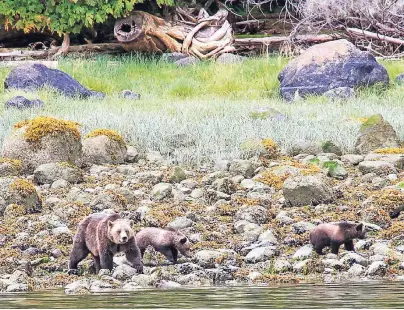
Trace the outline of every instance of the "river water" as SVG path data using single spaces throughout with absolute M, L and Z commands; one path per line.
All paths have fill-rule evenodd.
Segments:
M 349 308 L 404 308 L 404 284 L 397 282 L 364 282 L 362 283 L 328 284 L 308 284 L 256 287 L 225 287 L 160 290 L 154 289 L 144 289 L 133 292 L 118 292 L 87 295 L 65 295 L 62 290 L 40 292 L 5 294 L 0 294 L 0 309 L 9 308 L 130 308 L 170 308 L 174 309 L 185 308 L 336 308 L 340 307 Z

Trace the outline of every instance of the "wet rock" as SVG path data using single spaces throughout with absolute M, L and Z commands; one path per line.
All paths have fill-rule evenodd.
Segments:
M 329 185 L 325 178 L 321 176 L 313 176 L 310 175 L 306 176 L 300 176 L 290 177 L 284 182 L 283 189 L 283 193 L 286 200 L 287 204 L 293 207 L 299 206 L 310 205 L 315 205 L 321 203 L 327 203 L 333 201 L 334 197 Z
M 128 282 L 126 283 L 122 286 L 122 290 L 125 291 L 136 291 L 142 288 L 142 287 L 137 284 L 138 283 L 132 282 Z
M 190 219 L 186 217 L 178 217 L 175 219 L 167 225 L 167 226 L 171 228 L 180 230 L 186 228 L 190 227 L 192 226 L 194 222 Z
M 301 221 L 302 222 L 298 222 L 292 225 L 292 227 L 294 231 L 294 233 L 298 234 L 302 234 L 311 230 L 316 227 L 315 226 L 315 225 L 309 222 L 305 222 Z
M 92 281 L 89 289 L 91 293 L 109 292 L 120 287 L 121 286 L 119 281 L 109 281 L 104 278 L 106 277 L 100 277 L 104 280 L 98 280 Z
M 399 139 L 395 130 L 379 113 L 370 117 L 367 121 L 363 123 L 359 131 L 355 146 L 355 150 L 360 154 L 367 154 L 377 149 L 384 148 L 399 148 L 400 144 Z
M 267 244 L 275 245 L 278 244 L 278 241 L 276 237 L 271 230 L 268 230 L 259 235 L 258 240 L 258 241 L 263 242 L 264 242 Z
M 235 185 L 231 179 L 227 178 L 216 179 L 212 184 L 212 187 L 217 191 L 222 192 L 229 195 L 235 192 L 236 190 L 236 189 Z
M 125 159 L 126 162 L 130 163 L 134 163 L 138 161 L 139 159 L 139 153 L 137 149 L 133 146 L 129 145 L 127 145 L 127 151 Z
M 387 266 L 384 262 L 380 261 L 375 261 L 367 268 L 366 273 L 367 276 L 383 276 L 386 272 Z
M 173 281 L 162 280 L 157 283 L 156 287 L 162 289 L 172 289 L 181 287 L 182 285 L 178 283 Z
M 177 66 L 182 67 L 193 65 L 194 65 L 200 62 L 198 58 L 191 56 L 189 56 L 185 58 L 182 58 L 174 62 Z
M 124 281 L 129 279 L 136 275 L 137 273 L 136 269 L 131 267 L 131 266 L 124 264 L 117 266 L 112 275 L 112 277 L 118 280 Z
M 216 60 L 217 62 L 223 64 L 229 64 L 238 63 L 242 62 L 245 58 L 245 57 L 229 53 L 222 53 Z
M 42 105 L 44 105 L 42 101 L 38 99 L 34 100 L 30 100 L 22 96 L 16 96 L 6 101 L 5 106 L 7 108 L 27 109 L 30 108 L 39 108 L 44 106 Z
M 0 177 L 0 215 L 2 215 L 8 205 L 12 205 L 14 215 L 21 214 L 19 215 L 34 213 L 42 211 L 42 203 L 34 186 L 32 183 L 24 179 L 20 179 L 15 177 Z
M 342 156 L 341 157 L 341 161 L 345 163 L 349 163 L 353 165 L 357 165 L 364 160 L 364 156 L 363 155 L 351 154 L 347 154 Z
M 26 284 L 12 284 L 7 287 L 6 292 L 10 292 L 8 293 L 15 292 L 24 292 L 29 291 L 29 286 Z
M 34 63 L 36 64 L 31 64 L 19 66 L 12 70 L 7 77 L 4 83 L 5 89 L 19 89 L 27 91 L 36 91 L 46 86 L 50 87 L 67 97 L 74 97 L 76 96 L 86 98 L 94 96 L 92 92 L 83 86 L 67 74 L 59 70 L 47 68 L 44 64 Z
M 374 254 L 375 255 L 382 255 L 387 256 L 391 250 L 391 249 L 388 244 L 380 242 L 376 242 L 378 243 L 374 243 L 370 248 L 370 249 Z
M 63 254 L 61 251 L 62 250 L 56 249 L 52 250 L 51 253 L 52 257 L 57 258 L 61 257 Z
M 359 254 L 354 252 L 346 252 L 347 253 L 344 253 L 342 259 L 341 257 L 341 261 L 344 265 L 349 266 L 351 266 L 355 264 L 360 265 L 366 267 L 368 266 L 368 260 Z
M 300 154 L 316 155 L 322 153 L 322 149 L 321 145 L 315 142 L 307 140 L 299 140 L 301 141 L 296 141 L 293 145 L 291 149 L 291 153 L 293 157 L 294 156 Z
M 39 184 L 45 184 L 54 182 L 60 179 L 62 179 L 70 183 L 78 183 L 83 181 L 83 174 L 81 170 L 77 167 L 73 165 L 66 163 L 46 163 L 48 164 L 43 164 L 37 167 L 34 172 L 34 181 Z
M 347 99 L 355 96 L 355 92 L 353 88 L 349 87 L 338 87 L 329 90 L 324 93 L 324 96 L 334 99 Z
M 267 222 L 268 220 L 268 213 L 267 211 L 264 207 L 256 205 L 258 206 L 245 206 L 236 212 L 235 216 L 235 220 L 243 220 L 247 221 L 251 223 L 259 224 L 263 224 Z
M 154 184 L 160 183 L 163 177 L 163 173 L 160 171 L 147 171 L 143 172 L 140 172 L 135 175 L 135 178 L 138 183 L 149 183 Z
M 90 280 L 88 279 L 82 279 L 73 282 L 67 285 L 64 290 L 65 294 L 84 294 L 89 292 L 90 286 Z
M 299 260 L 308 258 L 312 255 L 313 251 L 313 249 L 312 245 L 305 245 L 297 250 L 293 256 L 294 259 L 299 259 Z
M 82 141 L 83 151 L 83 162 L 90 164 L 119 164 L 124 163 L 126 156 L 127 149 L 125 143 L 114 139 L 107 135 L 101 134 L 100 135 L 87 137 Z
M 177 167 L 174 167 L 171 173 L 170 180 L 171 182 L 175 183 L 179 183 L 184 180 L 186 179 L 186 174 L 184 170 L 180 167 L 176 166 Z
M 137 100 L 141 98 L 140 94 L 138 94 L 130 90 L 123 90 L 120 94 L 124 99 L 128 99 Z
M 255 168 L 251 162 L 247 160 L 233 160 L 230 165 L 229 170 L 229 172 L 233 175 L 241 175 L 245 178 L 252 178 L 254 173 Z
M 131 278 L 131 282 L 133 282 L 137 284 L 142 287 L 146 287 L 153 286 L 156 282 L 157 281 L 155 276 L 154 275 L 138 274 L 136 275 L 135 275 Z
M 311 261 L 311 259 L 307 259 L 302 261 L 296 262 L 293 266 L 293 272 L 298 273 L 306 273 L 307 271 L 307 267 L 308 265 Z
M 314 94 L 322 94 L 332 89 L 343 87 L 354 88 L 358 86 L 368 86 L 378 83 L 389 84 L 389 77 L 385 68 L 380 65 L 373 56 L 366 52 L 361 51 L 348 41 L 343 39 L 314 45 L 292 61 L 283 69 L 279 75 L 281 96 L 287 100 L 293 100 L 296 94 L 301 97 Z M 374 70 L 375 74 L 371 74 Z
M 176 52 L 172 52 L 174 53 L 165 53 L 161 56 L 161 60 L 164 61 L 171 62 L 175 62 L 181 59 L 187 58 L 189 56 L 187 55 L 182 53 Z
M 363 275 L 365 273 L 365 269 L 362 265 L 358 264 L 354 264 L 349 268 L 348 273 L 351 276 L 358 277 Z
M 339 260 L 335 259 L 323 259 L 322 262 L 325 268 L 331 268 L 337 270 L 341 270 L 343 269 L 343 265 Z
M 374 173 L 377 175 L 387 175 L 395 172 L 396 170 L 393 164 L 383 161 L 362 161 L 359 165 L 359 169 L 363 174 Z
M 152 192 L 153 198 L 158 201 L 160 201 L 172 195 L 172 188 L 171 184 L 167 183 L 160 183 L 153 186 Z
M 211 268 L 215 266 L 216 261 L 222 254 L 221 252 L 213 250 L 200 250 L 195 254 L 195 258 L 198 264 L 199 265 L 205 268 Z
M 393 164 L 395 168 L 400 169 L 404 169 L 404 151 L 403 154 L 369 154 L 363 159 L 366 161 L 382 161 L 387 162 Z
M 273 267 L 275 272 L 278 273 L 282 273 L 291 271 L 293 268 L 291 264 L 287 260 L 283 259 L 277 259 L 274 264 Z
M 251 250 L 246 256 L 244 260 L 248 263 L 256 263 L 265 261 L 275 256 L 276 254 L 276 247 L 268 246 L 266 247 L 259 247 Z
M 277 214 L 276 219 L 281 225 L 289 225 L 294 223 L 294 220 L 290 217 L 287 215 L 286 211 L 282 211 Z

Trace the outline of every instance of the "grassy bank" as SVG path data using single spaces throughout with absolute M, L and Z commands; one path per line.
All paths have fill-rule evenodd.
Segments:
M 404 140 L 404 89 L 394 85 L 387 91 L 373 89 L 360 92 L 358 96 L 349 100 L 333 101 L 320 97 L 290 104 L 279 99 L 277 75 L 287 62 L 284 58 L 251 59 L 241 64 L 223 65 L 208 63 L 182 68 L 154 59 L 147 60 L 137 57 L 127 57 L 118 59 L 101 58 L 93 61 L 85 60 L 64 60 L 58 67 L 91 89 L 105 92 L 109 95 L 103 100 L 75 100 L 62 97 L 44 89 L 37 94 L 25 94 L 20 91 L 4 92 L 2 83 L 11 69 L 0 67 L 0 144 L 16 122 L 37 115 L 50 115 L 79 122 L 83 133 L 98 128 L 108 128 L 118 130 L 127 141 L 142 148 L 158 150 L 182 163 L 197 163 L 206 159 L 212 160 L 239 157 L 240 147 L 246 140 L 257 138 L 273 138 L 287 151 L 296 140 L 305 139 L 319 141 L 332 140 L 348 152 L 352 149 L 362 119 L 380 112 L 395 128 Z M 18 94 L 23 94 L 30 98 L 41 98 L 47 106 L 42 110 L 24 111 L 4 110 L 4 101 Z M 273 108 L 285 115 L 284 119 L 264 119 L 252 117 L 251 113 L 263 108 Z M 384 62 L 392 79 L 404 70 L 404 62 Z M 119 98 L 118 93 L 126 88 L 142 94 L 141 100 L 133 101 Z M 189 142 L 187 147 L 177 148 L 179 134 Z

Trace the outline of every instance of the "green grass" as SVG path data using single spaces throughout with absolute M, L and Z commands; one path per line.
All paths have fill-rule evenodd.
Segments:
M 240 156 L 240 145 L 247 140 L 258 138 L 273 138 L 286 152 L 299 138 L 323 142 L 329 140 L 340 146 L 347 152 L 352 150 L 361 123 L 360 119 L 379 112 L 390 122 L 404 140 L 404 89 L 393 84 L 387 91 L 376 89 L 361 90 L 357 97 L 347 100 L 333 101 L 323 97 L 313 97 L 291 104 L 279 99 L 278 73 L 289 60 L 279 57 L 251 59 L 239 64 L 223 65 L 209 62 L 190 67 L 180 68 L 153 58 L 146 59 L 136 56 L 120 58 L 101 57 L 96 60 L 63 60 L 58 68 L 68 73 L 90 89 L 106 92 L 108 96 L 103 100 L 82 100 L 65 98 L 47 90 L 25 94 L 20 91 L 3 91 L 3 82 L 10 68 L 0 68 L 0 144 L 16 122 L 39 115 L 48 115 L 76 121 L 82 124 L 81 131 L 85 134 L 97 128 L 114 129 L 121 133 L 127 142 L 135 144 L 142 149 L 151 149 L 159 151 L 180 163 L 196 163 Z M 4 110 L 4 102 L 8 99 L 21 93 L 29 98 L 41 98 L 45 103 L 45 108 L 41 110 L 18 111 L 13 109 Z M 252 118 L 250 114 L 263 108 L 274 108 L 287 116 L 284 120 Z M 404 62 L 384 62 L 392 79 L 404 70 Z M 137 101 L 121 99 L 118 94 L 126 88 L 141 94 L 141 99 Z M 178 133 L 185 135 L 195 143 L 185 148 L 175 147 Z

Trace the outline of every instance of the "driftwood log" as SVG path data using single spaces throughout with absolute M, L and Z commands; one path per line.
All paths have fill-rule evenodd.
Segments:
M 197 17 L 178 7 L 177 12 L 179 17 L 175 22 L 170 22 L 145 12 L 141 11 L 135 11 L 127 18 L 119 20 L 115 23 L 114 32 L 116 38 L 122 45 L 125 50 L 130 51 L 142 51 L 152 53 L 175 52 L 181 52 L 202 59 L 214 58 L 223 53 L 235 51 L 233 30 L 227 19 L 228 12 L 225 10 L 219 10 L 215 15 L 211 16 L 202 8 Z

